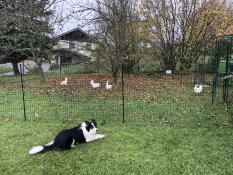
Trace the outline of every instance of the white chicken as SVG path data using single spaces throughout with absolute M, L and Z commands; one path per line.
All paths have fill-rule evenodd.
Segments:
M 108 83 L 110 82 L 108 80 L 106 83 L 106 88 L 107 90 L 111 90 L 112 89 L 112 85 Z
M 68 83 L 68 78 L 66 76 L 64 81 L 61 81 L 60 85 L 67 85 Z
M 94 80 L 91 80 L 90 83 L 93 88 L 99 88 L 100 87 L 100 83 L 95 83 Z
M 202 85 L 196 84 L 194 87 L 194 91 L 197 95 L 198 94 L 202 93 L 204 89 L 204 85 Z

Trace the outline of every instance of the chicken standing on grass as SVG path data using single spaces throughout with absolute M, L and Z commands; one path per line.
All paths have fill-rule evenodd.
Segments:
M 111 90 L 112 89 L 112 85 L 109 84 L 109 81 L 107 81 L 106 84 L 106 88 L 107 90 Z
M 99 88 L 100 87 L 100 83 L 95 83 L 94 80 L 91 80 L 90 83 L 93 88 Z
M 68 80 L 66 76 L 64 81 L 61 81 L 60 85 L 67 85 L 68 84 Z
M 194 91 L 197 95 L 198 94 L 202 93 L 204 89 L 204 85 L 202 85 L 196 84 L 194 87 Z

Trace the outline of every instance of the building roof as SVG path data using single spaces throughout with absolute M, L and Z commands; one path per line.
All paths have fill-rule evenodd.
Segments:
M 59 35 L 57 36 L 62 40 L 78 41 L 81 40 L 89 40 L 91 39 L 91 35 L 90 35 L 78 27 L 75 28 Z

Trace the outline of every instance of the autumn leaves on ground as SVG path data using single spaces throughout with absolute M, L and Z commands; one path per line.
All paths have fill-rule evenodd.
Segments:
M 65 77 L 46 76 L 45 82 L 42 83 L 34 77 L 25 77 L 24 82 L 24 87 L 26 106 L 26 114 L 28 119 L 35 120 L 44 120 L 54 118 L 58 120 L 65 120 L 77 118 L 84 119 L 91 115 L 104 121 L 113 120 L 122 121 L 122 96 L 124 93 L 124 112 L 126 121 L 150 121 L 168 124 L 189 124 L 194 122 L 200 124 L 208 122 L 207 123 L 215 121 L 220 125 L 230 118 L 229 111 L 225 111 L 225 105 L 218 103 L 212 106 L 211 101 L 210 85 L 206 86 L 203 93 L 199 95 L 194 94 L 193 89 L 193 75 L 163 75 L 151 76 L 126 74 L 124 78 L 124 92 L 122 95 L 122 83 L 120 80 L 117 85 L 113 84 L 113 88 L 110 90 L 105 89 L 106 80 L 112 81 L 111 74 L 94 74 L 81 74 L 68 76 L 68 82 L 67 86 L 61 86 L 60 83 Z M 10 106 L 3 102 L 1 111 L 3 118 L 9 118 L 16 120 L 23 118 L 21 85 L 19 80 L 14 79 L 13 83 L 8 83 L 12 80 L 8 78 L 1 84 L 3 101 L 9 101 Z M 101 87 L 93 89 L 90 83 L 92 79 L 96 82 L 101 83 Z

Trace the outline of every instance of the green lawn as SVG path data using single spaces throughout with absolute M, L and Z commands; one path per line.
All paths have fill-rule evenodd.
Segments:
M 0 141 L 1 145 L 0 154 L 0 172 L 5 175 L 14 174 L 35 174 L 78 174 L 82 175 L 95 174 L 105 175 L 140 174 L 159 174 L 163 175 L 170 174 L 174 175 L 179 174 L 211 174 L 209 175 L 230 174 L 233 172 L 233 151 L 232 147 L 233 143 L 232 128 L 228 128 L 221 129 L 214 127 L 201 127 L 191 128 L 187 127 L 183 128 L 175 127 L 171 127 L 167 125 L 154 125 L 143 123 L 134 126 L 126 124 L 112 123 L 99 126 L 99 130 L 106 135 L 105 139 L 96 141 L 78 146 L 70 151 L 53 151 L 41 154 L 31 156 L 27 153 L 31 147 L 37 145 L 45 144 L 51 140 L 57 132 L 64 128 L 73 127 L 77 121 L 71 121 L 64 123 L 54 121 L 52 122 L 1 122 L 0 133 L 1 131 Z
M 156 78 L 145 76 L 125 76 L 125 124 L 121 124 L 122 116 L 121 86 L 114 87 L 112 91 L 107 91 L 103 89 L 91 89 L 89 82 L 92 78 L 102 83 L 109 79 L 109 75 L 89 74 L 89 75 L 68 76 L 68 86 L 60 86 L 60 81 L 65 77 L 46 77 L 45 83 L 40 83 L 33 77 L 24 77 L 25 82 L 26 116 L 29 121 L 23 123 L 23 108 L 20 77 L 6 77 L 0 79 L 0 160 L 0 174 L 94 174 L 137 174 L 229 174 L 233 172 L 233 160 L 232 105 L 227 111 L 225 105 L 217 100 L 212 106 L 211 101 L 210 89 L 206 89 L 202 95 L 194 95 L 192 85 L 188 83 L 181 85 L 177 77 L 164 77 Z M 100 130 L 106 135 L 105 139 L 81 145 L 71 151 L 57 152 L 51 152 L 41 155 L 29 156 L 28 152 L 31 147 L 36 145 L 45 144 L 51 140 L 57 132 L 65 128 L 72 127 L 77 123 L 89 118 L 94 118 L 98 120 Z M 218 88 L 218 96 L 221 96 L 221 89 Z M 186 80 L 192 80 L 188 76 Z

